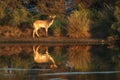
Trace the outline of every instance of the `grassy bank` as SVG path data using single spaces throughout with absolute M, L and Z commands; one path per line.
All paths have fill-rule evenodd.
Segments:
M 92 44 L 90 45 L 95 44 L 105 44 L 110 43 L 106 40 L 102 39 L 82 39 L 76 38 L 78 39 L 63 37 L 44 37 L 42 38 L 34 38 L 36 39 L 30 38 L 8 38 L 0 39 L 0 44 L 47 44 L 45 45 L 50 44 L 64 44 L 62 45 L 67 44 L 67 45 L 74 44 L 79 44 L 77 45 L 82 44 Z

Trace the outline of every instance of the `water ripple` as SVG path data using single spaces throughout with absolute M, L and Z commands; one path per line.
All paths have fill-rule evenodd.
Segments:
M 101 71 L 99 72 L 64 72 L 52 73 L 40 74 L 41 75 L 45 76 L 44 75 L 46 76 L 55 75 L 72 75 L 85 74 L 109 74 L 120 73 L 120 71 Z
M 28 69 L 16 68 L 0 68 L 0 70 L 10 70 L 15 71 L 13 70 L 18 71 L 26 71 L 33 70 L 37 70 L 41 71 L 52 70 L 50 69 Z

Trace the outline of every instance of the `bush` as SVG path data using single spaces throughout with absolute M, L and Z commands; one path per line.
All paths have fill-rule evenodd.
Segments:
M 14 25 L 12 26 L 17 26 L 21 24 L 19 23 L 26 22 L 29 18 L 29 13 L 25 8 L 21 6 L 21 7 L 16 9 L 16 11 L 15 9 L 11 15 L 10 15 L 12 18 L 10 22 L 10 24 Z
M 4 1 L 0 1 L 0 19 L 3 19 L 5 16 L 5 10 L 7 6 Z
M 112 24 L 111 28 L 112 30 L 112 35 L 115 36 L 115 35 L 119 37 L 120 37 L 120 22 L 115 22 L 117 23 Z
M 28 20 L 30 16 L 29 14 L 30 14 L 22 4 L 20 1 L 15 0 L 9 1 L 10 0 L 6 0 L 4 1 L 0 1 L 0 25 L 11 25 L 16 27 L 17 26 L 22 22 L 24 22 Z M 14 4 L 15 3 L 17 4 Z
M 53 34 L 55 36 L 59 37 L 64 35 L 65 37 L 65 35 L 67 32 L 66 33 L 66 28 L 65 28 L 67 24 L 67 22 L 64 16 L 59 15 L 59 17 L 57 14 L 57 17 L 54 22 L 52 26 L 51 25 L 49 32 L 50 30 L 51 34 Z
M 114 16 L 116 19 L 116 20 L 111 26 L 111 35 L 108 37 L 112 37 L 114 39 L 119 39 L 120 37 L 120 6 L 118 5 L 115 6 Z M 119 1 L 119 3 L 120 3 L 120 2 Z
M 80 11 L 76 11 L 68 17 L 68 27 L 67 32 L 68 30 L 68 35 L 69 37 L 78 38 L 89 38 L 90 36 L 89 30 L 90 28 L 89 24 L 90 22 L 90 16 L 91 18 L 90 14 L 91 16 L 91 11 L 87 9 L 83 9 Z
M 12 37 L 16 37 L 14 38 L 20 37 L 22 33 L 21 34 L 20 28 L 19 30 L 16 26 L 16 28 L 9 26 L 4 26 L 0 27 L 0 36 L 3 37 L 9 38 Z

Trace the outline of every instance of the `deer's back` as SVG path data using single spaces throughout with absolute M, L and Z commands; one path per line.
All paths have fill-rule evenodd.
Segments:
M 37 26 L 41 27 L 45 27 L 48 23 L 48 21 L 46 20 L 37 20 L 33 23 L 34 27 L 39 27 Z

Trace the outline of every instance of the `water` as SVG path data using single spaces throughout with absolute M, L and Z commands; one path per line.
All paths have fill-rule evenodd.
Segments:
M 120 80 L 120 50 L 118 47 L 111 45 L 47 45 L 41 44 L 43 45 L 35 44 L 10 44 L 9 45 L 5 44 L 6 45 L 0 45 L 0 80 Z

